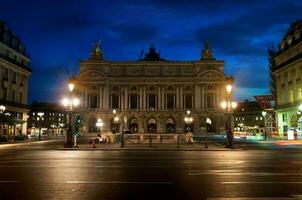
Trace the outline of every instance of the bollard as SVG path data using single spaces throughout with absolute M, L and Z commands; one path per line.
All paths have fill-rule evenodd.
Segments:
M 121 138 L 121 148 L 124 148 L 125 146 L 124 137 L 124 133 L 122 133 Z
M 95 138 L 94 140 L 93 138 L 92 143 L 92 148 L 96 148 Z
M 152 138 L 150 134 L 149 135 L 149 146 L 151 149 L 152 145 Z
M 205 136 L 205 149 L 208 149 L 207 136 Z

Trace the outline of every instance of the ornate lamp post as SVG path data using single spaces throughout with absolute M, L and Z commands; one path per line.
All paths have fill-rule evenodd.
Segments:
M 80 100 L 78 98 L 74 97 L 73 92 L 75 86 L 73 83 L 69 83 L 68 85 L 69 93 L 68 97 L 63 98 L 62 103 L 65 108 L 66 108 L 67 114 L 67 138 L 66 142 L 64 146 L 65 147 L 69 148 L 74 146 L 74 145 L 76 145 L 76 134 L 75 137 L 75 144 L 74 144 L 73 145 L 72 137 L 73 132 L 72 119 L 72 114 L 73 108 L 78 106 L 80 104 Z
M 44 119 L 43 120 L 44 113 L 40 112 L 38 114 L 37 112 L 38 118 L 37 118 L 39 121 L 39 134 L 38 132 L 39 136 L 38 134 L 38 140 L 41 141 L 41 136 L 42 122 Z
M 7 108 L 3 105 L 0 105 L 0 114 L 4 113 L 4 112 L 6 109 Z
M 264 118 L 264 138 L 266 141 L 267 137 L 267 125 L 266 118 L 267 112 L 266 111 L 262 111 L 262 115 Z
M 185 123 L 188 127 L 188 132 L 189 132 L 193 131 L 191 129 L 191 125 L 194 119 L 193 118 L 190 114 L 191 114 L 191 112 L 189 109 L 186 114 L 187 114 L 184 118 Z M 185 132 L 187 132 L 187 127 L 185 127 Z
M 237 103 L 233 101 L 232 102 L 231 96 L 233 88 L 232 85 L 228 84 L 226 87 L 227 95 L 226 101 L 223 101 L 221 104 L 221 106 L 225 111 L 226 109 L 227 115 L 226 130 L 227 134 L 227 138 L 226 147 L 228 148 L 232 148 L 233 146 L 233 132 L 231 126 L 231 114 L 234 108 L 235 109 L 237 107 Z

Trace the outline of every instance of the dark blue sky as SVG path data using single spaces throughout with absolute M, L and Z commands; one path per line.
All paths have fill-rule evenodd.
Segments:
M 39 100 L 58 101 L 61 97 L 60 93 L 63 89 L 65 80 L 73 73 L 77 73 L 79 60 L 88 58 L 93 41 L 101 39 L 105 60 L 137 60 L 142 49 L 147 50 L 151 42 L 155 45 L 165 59 L 172 60 L 195 60 L 199 59 L 203 41 L 206 40 L 210 42 L 216 58 L 225 61 L 225 72 L 235 77 L 235 96 L 237 100 L 242 100 L 256 95 L 269 93 L 268 86 L 268 72 L 267 49 L 270 44 L 277 45 L 292 21 L 302 18 L 302 1 L 278 0 L 255 0 L 251 1 L 243 0 L 224 1 L 214 0 L 209 1 L 195 0 L 128 0 L 112 0 L 108 1 L 94 0 L 53 0 L 49 1 L 29 0 L 11 0 L 0 3 L 0 19 L 6 21 L 9 27 L 20 37 L 27 47 L 27 51 L 31 56 L 33 72 L 30 82 L 30 101 Z

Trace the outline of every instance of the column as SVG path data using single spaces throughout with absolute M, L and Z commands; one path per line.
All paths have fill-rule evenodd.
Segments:
M 161 110 L 161 88 L 162 87 L 158 86 L 157 95 L 157 110 Z
M 205 108 L 205 96 L 204 85 L 202 85 L 201 96 L 201 107 L 203 111 Z
M 125 94 L 124 99 L 125 103 L 124 107 L 125 105 L 125 110 L 128 110 L 128 88 L 125 88 Z
M 183 99 L 183 86 L 181 86 L 180 91 L 180 109 L 183 110 L 183 104 L 184 106 Z
M 109 111 L 109 87 L 108 83 L 106 83 L 105 94 L 105 110 L 108 111 Z
M 200 101 L 199 100 L 199 91 L 198 93 L 199 89 L 199 87 L 196 83 L 195 88 L 195 110 L 199 110 Z
M 179 95 L 180 97 L 179 92 L 179 87 L 177 87 L 176 90 L 176 109 L 179 110 L 179 106 L 180 102 L 179 103 L 180 99 Z
M 139 109 L 139 110 L 143 110 L 143 89 L 144 88 L 140 87 L 140 91 L 139 100 L 139 106 L 140 104 Z
M 165 90 L 163 86 L 162 90 L 161 99 L 161 106 L 162 110 L 165 110 Z
M 220 89 L 220 85 L 217 84 L 217 85 L 216 89 L 217 87 L 216 92 L 216 100 L 215 98 L 216 102 L 215 100 L 216 104 L 216 108 L 214 109 L 219 109 L 220 103 L 218 102 L 221 102 L 220 97 L 221 99 L 220 95 L 221 95 Z
M 88 107 L 88 96 L 87 87 L 85 87 L 84 90 L 84 106 L 86 110 Z
M 103 88 L 104 87 L 100 86 L 100 93 L 99 97 L 100 95 L 99 102 L 99 110 L 103 110 Z
M 144 86 L 143 89 L 143 110 L 146 110 L 146 86 Z

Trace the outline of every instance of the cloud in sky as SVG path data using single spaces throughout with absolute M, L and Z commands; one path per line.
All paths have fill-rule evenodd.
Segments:
M 217 59 L 226 61 L 225 72 L 235 77 L 235 83 L 238 90 L 235 96 L 241 100 L 259 94 L 268 92 L 268 79 L 267 46 L 273 43 L 277 45 L 292 21 L 302 18 L 302 5 L 299 1 L 287 0 L 260 0 L 250 1 L 232 0 L 228 1 L 178 0 L 135 0 L 129 1 L 119 0 L 105 1 L 89 0 L 85 1 L 77 0 L 70 1 L 66 0 L 44 0 L 40 1 L 34 0 L 20 1 L 13 0 L 2 2 L 0 8 L 0 19 L 6 21 L 9 27 L 23 40 L 32 59 L 33 75 L 30 82 L 30 100 L 57 100 L 58 83 L 63 82 L 68 74 L 58 75 L 62 73 L 62 68 L 66 68 L 75 73 L 78 69 L 78 61 L 88 57 L 93 41 L 103 39 L 103 49 L 106 60 L 136 60 L 142 48 L 147 49 L 150 43 L 154 43 L 164 58 L 172 60 L 195 60 L 199 59 L 203 41 L 209 41 Z M 43 90 L 43 96 L 39 92 Z

